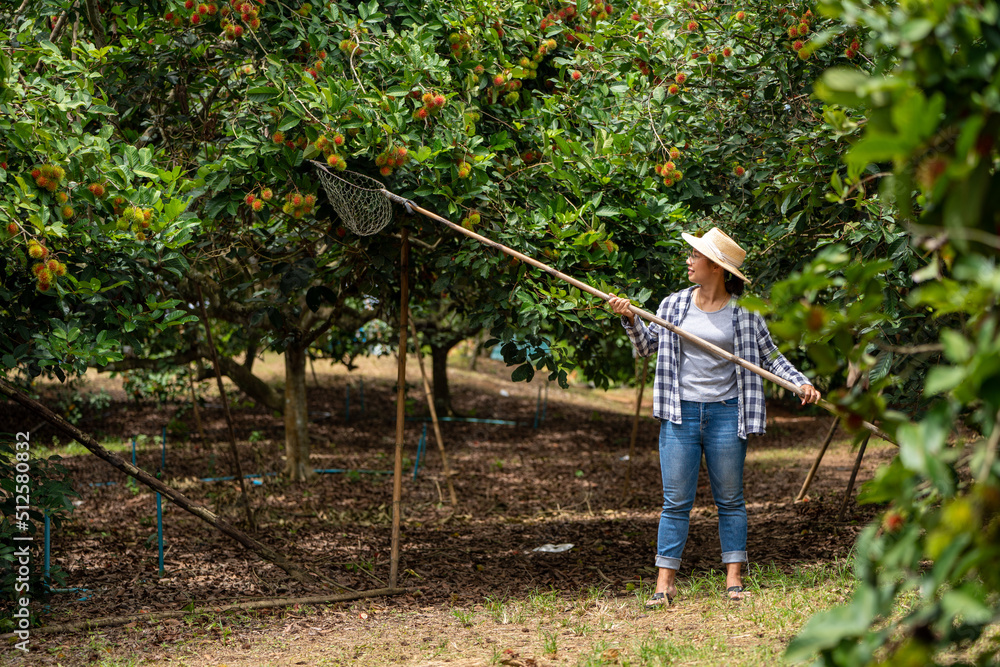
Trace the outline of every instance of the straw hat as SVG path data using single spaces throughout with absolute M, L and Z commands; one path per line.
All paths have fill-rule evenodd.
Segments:
M 718 228 L 713 228 L 702 236 L 698 237 L 687 233 L 682 233 L 682 238 L 711 261 L 719 265 L 747 283 L 752 282 L 739 271 L 744 261 L 746 253 L 736 242 Z

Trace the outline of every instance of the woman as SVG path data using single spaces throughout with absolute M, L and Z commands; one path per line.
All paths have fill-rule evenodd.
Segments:
M 747 516 L 743 493 L 743 471 L 748 435 L 765 433 L 765 404 L 761 377 L 740 366 L 716 356 L 659 325 L 637 320 L 627 299 L 611 296 L 608 304 L 619 316 L 640 357 L 658 353 L 652 415 L 661 420 L 659 448 L 664 501 L 659 524 L 656 564 L 659 569 L 655 592 L 646 607 L 669 605 L 677 593 L 675 578 L 688 535 L 690 511 L 695 497 L 701 457 L 705 457 L 714 500 L 718 509 L 722 561 L 726 566 L 726 596 L 731 600 L 743 599 L 742 564 L 746 563 Z M 688 279 L 696 285 L 667 296 L 660 304 L 657 315 L 677 327 L 798 385 L 803 405 L 818 401 L 821 394 L 776 348 L 762 318 L 735 304 L 748 280 L 740 271 L 746 253 L 738 244 L 716 227 L 700 238 L 686 233 L 681 235 L 693 248 L 687 259 Z

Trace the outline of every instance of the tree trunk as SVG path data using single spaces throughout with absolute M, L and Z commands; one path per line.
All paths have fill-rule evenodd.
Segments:
M 306 363 L 307 357 L 305 348 L 291 345 L 285 351 L 285 403 L 284 408 L 286 459 L 285 474 L 290 480 L 299 481 L 305 480 L 314 475 L 309 459 L 308 413 L 306 391 Z
M 450 399 L 450 392 L 447 375 L 447 360 L 449 352 L 458 342 L 448 341 L 441 345 L 431 342 L 432 372 L 433 393 L 435 406 L 438 414 L 442 416 L 450 416 L 454 414 Z

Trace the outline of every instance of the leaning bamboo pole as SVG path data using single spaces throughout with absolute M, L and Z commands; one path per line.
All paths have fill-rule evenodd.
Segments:
M 637 440 L 641 409 L 642 405 L 642 399 L 647 378 L 648 360 L 642 357 L 636 357 L 637 364 L 641 364 L 641 378 L 637 392 L 636 403 L 636 407 L 634 415 L 628 455 L 629 458 L 626 473 L 624 496 L 627 500 L 631 492 L 630 488 L 632 467 L 635 454 L 635 447 Z
M 444 445 L 431 387 L 427 377 L 420 347 L 420 342 L 412 313 L 409 313 L 410 326 L 422 379 L 426 399 L 428 404 L 438 448 L 442 459 L 443 469 L 452 506 L 457 506 L 457 499 L 449 463 Z
M 0 392 L 42 418 L 60 432 L 78 442 L 97 456 L 117 469 L 156 491 L 180 507 L 219 530 L 265 560 L 273 563 L 298 582 L 306 584 L 316 583 L 317 577 L 303 570 L 280 554 L 236 528 L 205 507 L 193 501 L 177 490 L 168 486 L 148 473 L 104 448 L 92 437 L 71 424 L 42 404 L 26 395 L 0 378 Z M 354 591 L 335 582 L 329 582 L 346 590 Z

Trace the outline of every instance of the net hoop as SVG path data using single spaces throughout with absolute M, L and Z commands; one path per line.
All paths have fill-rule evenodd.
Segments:
M 315 161 L 310 161 L 314 166 L 324 190 L 331 205 L 337 213 L 344 227 L 357 235 L 366 236 L 378 233 L 392 220 L 392 205 L 381 182 L 364 175 L 349 170 L 336 175 L 324 165 Z

